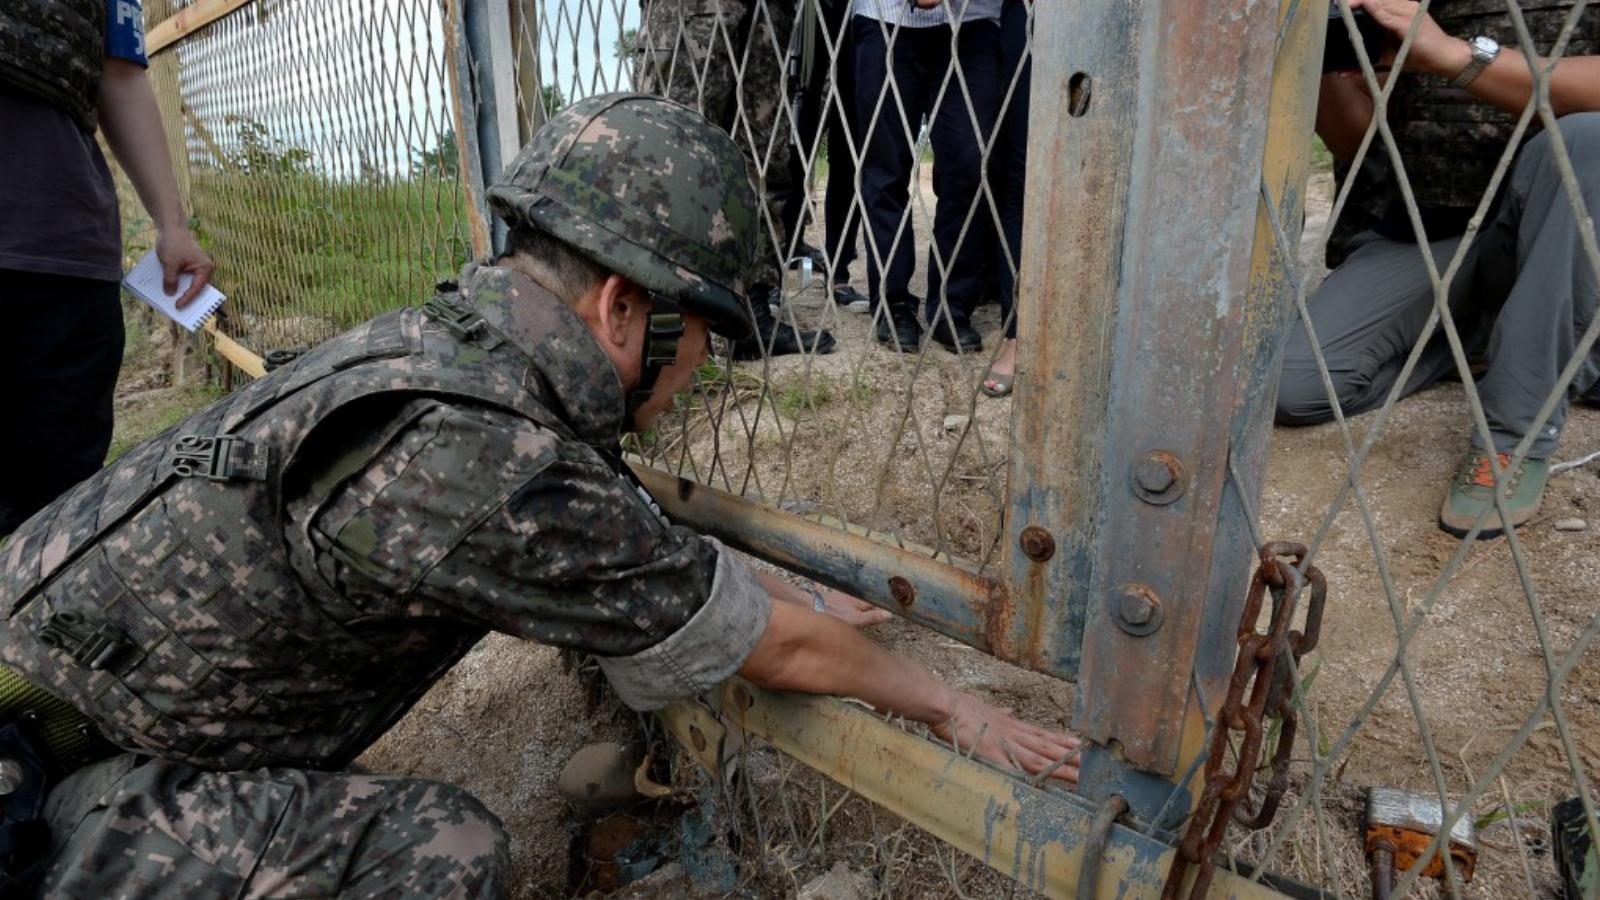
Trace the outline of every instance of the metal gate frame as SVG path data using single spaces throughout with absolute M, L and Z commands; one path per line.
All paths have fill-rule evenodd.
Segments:
M 744 729 L 1026 885 L 1052 896 L 1149 896 L 1158 892 L 1174 856 L 1171 834 L 1196 803 L 1203 751 L 1232 669 L 1239 616 L 1257 536 L 1253 512 L 1263 480 L 1275 365 L 1293 300 L 1279 255 L 1294 252 L 1301 219 L 1327 1 L 1086 0 L 1038 6 L 1035 43 L 1057 51 L 1034 57 L 1035 97 L 1030 116 L 1030 184 L 1020 276 L 1020 370 L 1011 440 L 1007 546 L 999 576 L 979 574 L 935 553 L 782 510 L 644 467 L 638 473 L 671 516 L 749 553 L 843 590 L 991 655 L 1079 684 L 1073 726 L 1088 740 L 1078 794 L 998 770 L 904 731 L 837 700 L 765 692 L 734 679 L 705 704 L 676 704 L 661 716 L 690 752 L 718 771 L 727 730 Z M 511 23 L 529 27 L 526 0 L 442 0 L 448 13 L 447 49 L 476 254 L 499 243 L 481 192 L 538 121 L 519 113 Z M 151 56 L 251 1 L 200 0 L 148 31 Z M 1221 871 L 1212 887 L 1223 897 L 1275 896 L 1245 873 Z M 248 374 L 261 373 L 261 358 L 211 328 L 217 351 Z M 1128 800 L 1130 826 L 1095 824 L 1113 794 Z

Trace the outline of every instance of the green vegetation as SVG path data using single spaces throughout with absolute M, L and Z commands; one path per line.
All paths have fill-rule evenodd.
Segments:
M 335 177 L 307 150 L 278 140 L 256 121 L 232 118 L 236 144 L 225 153 L 214 147 L 212 161 L 191 168 L 191 192 L 199 238 L 218 264 L 216 280 L 229 294 L 232 314 L 272 323 L 294 340 L 314 342 L 383 311 L 421 301 L 438 277 L 453 275 L 470 254 L 466 211 L 459 185 L 459 161 L 454 134 L 442 134 L 433 149 L 419 152 L 407 174 L 387 174 L 365 162 L 358 178 Z M 262 338 L 269 341 L 285 339 L 269 330 Z
M 810 378 L 795 381 L 776 386 L 773 391 L 773 402 L 780 413 L 789 419 L 797 418 L 802 411 L 812 411 L 831 402 L 834 398 L 832 386 L 826 381 Z
M 1320 137 L 1314 137 L 1312 153 L 1312 172 L 1333 172 L 1334 158 L 1323 142 Z
M 1497 807 L 1489 813 L 1477 817 L 1474 822 L 1475 830 L 1481 831 L 1491 825 L 1510 818 L 1514 815 L 1520 816 L 1539 811 L 1543 805 L 1541 801 L 1531 800 L 1514 805 L 1509 812 L 1503 804 Z
M 192 384 L 185 387 L 156 390 L 144 402 L 119 406 L 112 440 L 107 454 L 106 463 L 110 463 L 134 447 L 178 423 L 189 415 L 222 395 L 221 386 L 206 384 Z
M 870 402 L 877 392 L 870 384 L 859 382 L 843 383 L 813 376 L 808 378 L 799 378 L 776 384 L 772 387 L 772 401 L 779 413 L 788 418 L 797 418 L 804 412 L 813 412 L 836 401 L 843 401 L 857 406 Z

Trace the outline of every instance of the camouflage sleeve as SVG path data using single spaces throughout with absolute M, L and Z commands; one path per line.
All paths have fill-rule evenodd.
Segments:
M 455 620 L 597 655 L 625 702 L 642 710 L 702 692 L 737 671 L 765 629 L 771 601 L 745 566 L 716 542 L 660 520 L 630 482 L 618 476 L 592 448 L 500 412 L 440 405 L 415 418 L 325 502 L 313 520 L 313 544 L 324 548 L 316 568 L 370 613 Z

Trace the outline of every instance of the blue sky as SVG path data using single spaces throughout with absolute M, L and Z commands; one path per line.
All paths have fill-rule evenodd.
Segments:
M 257 124 L 280 146 L 308 150 L 314 167 L 336 178 L 355 178 L 365 170 L 394 174 L 407 173 L 418 154 L 434 147 L 452 124 L 447 104 L 449 84 L 444 71 L 444 17 L 438 0 L 354 0 L 336 3 L 259 0 L 177 46 L 185 103 L 224 155 L 238 152 L 242 125 Z M 539 4 L 538 54 L 542 83 L 556 85 L 568 103 L 589 94 L 627 87 L 632 65 L 616 58 L 614 46 L 624 29 L 637 27 L 639 12 L 634 0 L 555 0 Z M 190 157 L 202 165 L 216 155 L 206 141 L 191 130 Z

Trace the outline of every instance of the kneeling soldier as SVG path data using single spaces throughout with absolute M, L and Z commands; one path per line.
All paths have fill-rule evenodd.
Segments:
M 752 326 L 743 294 L 756 236 L 755 198 L 734 142 L 690 110 L 659 98 L 619 94 L 585 99 L 551 119 L 489 194 L 512 229 L 512 253 L 490 265 L 473 265 L 420 309 L 394 311 L 331 340 L 129 453 L 27 521 L 3 550 L 0 709 L 47 709 L 43 725 L 14 721 L 0 736 L 24 783 L 5 805 L 11 876 L 50 897 L 348 895 L 378 897 L 491 897 L 507 892 L 507 850 L 502 825 L 473 798 L 447 784 L 342 771 L 490 629 L 594 654 L 622 699 L 641 711 L 700 694 L 736 672 L 763 686 L 850 695 L 917 720 L 992 760 L 1042 771 L 1071 752 L 1077 741 L 1022 723 L 807 606 L 778 602 L 729 550 L 658 517 L 616 452 L 623 430 L 648 426 L 707 356 L 710 332 L 742 338 Z M 72 719 L 91 725 L 104 744 L 76 740 Z

